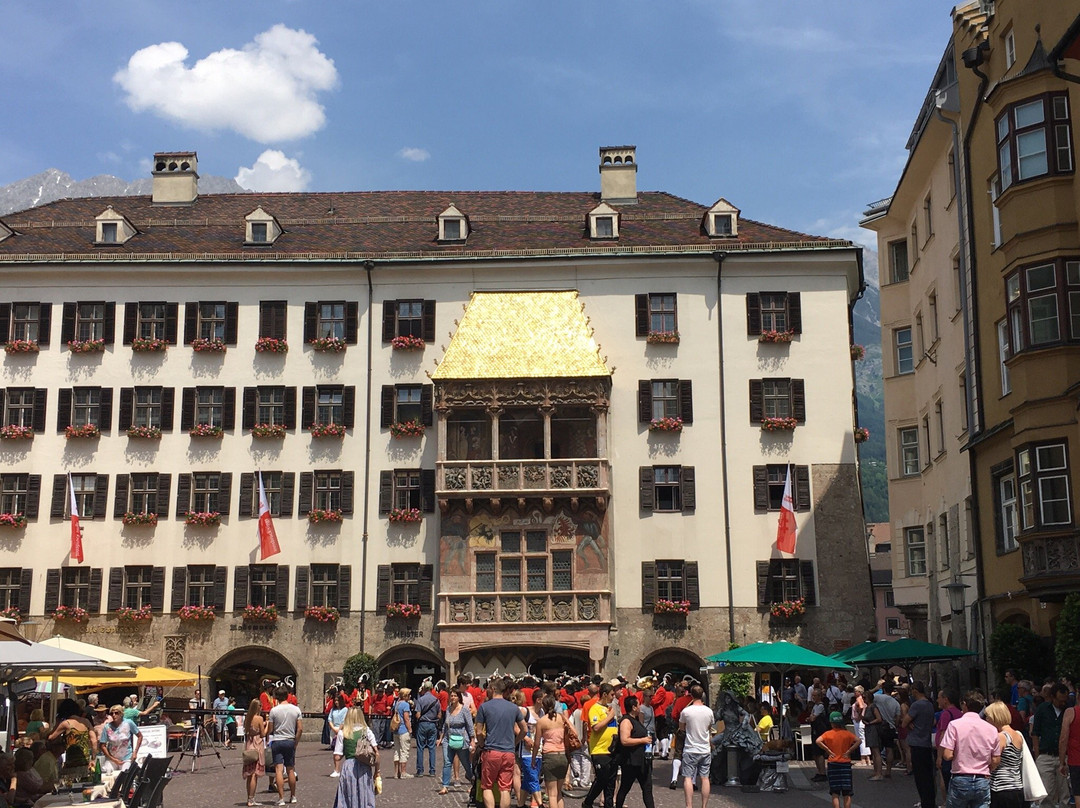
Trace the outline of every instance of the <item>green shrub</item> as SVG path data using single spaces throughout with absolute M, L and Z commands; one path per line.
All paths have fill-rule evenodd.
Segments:
M 1055 627 L 1056 640 L 1055 649 L 1056 675 L 1067 677 L 1074 682 L 1080 674 L 1080 593 L 1072 593 L 1067 597 Z
M 347 659 L 344 665 L 342 678 L 346 688 L 351 689 L 362 674 L 367 673 L 369 680 L 369 686 L 373 685 L 377 671 L 377 659 L 371 655 L 366 653 L 357 653 Z
M 1053 668 L 1053 663 L 1044 640 L 1028 628 L 1008 623 L 1003 623 L 996 626 L 990 636 L 989 647 L 990 660 L 994 676 L 993 681 L 997 687 L 1003 684 L 1005 670 L 1009 669 L 1014 670 L 1018 678 L 1027 678 L 1039 683 Z
M 741 699 L 745 699 L 749 695 L 753 680 L 753 675 L 750 673 L 722 673 L 717 676 L 720 691 L 729 691 L 733 693 Z M 726 650 L 731 650 L 740 647 L 738 643 L 731 643 Z

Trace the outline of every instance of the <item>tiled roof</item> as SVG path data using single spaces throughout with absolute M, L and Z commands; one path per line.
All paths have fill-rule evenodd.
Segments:
M 587 236 L 587 213 L 599 203 L 599 194 L 584 192 L 439 192 L 381 191 L 330 193 L 258 193 L 202 195 L 189 205 L 153 205 L 149 196 L 101 197 L 62 200 L 6 216 L 1 220 L 17 234 L 0 242 L 0 261 L 25 260 L 33 256 L 87 260 L 98 259 L 165 260 L 189 257 L 208 260 L 265 260 L 299 258 L 386 258 L 419 259 L 443 256 L 480 257 L 522 254 L 557 254 L 684 250 L 690 252 L 747 249 L 759 244 L 776 248 L 845 247 L 851 243 L 813 236 L 740 218 L 737 239 L 709 239 L 701 225 L 707 207 L 663 192 L 642 192 L 636 205 L 620 206 L 620 237 L 615 241 L 592 242 Z M 139 232 L 123 245 L 94 246 L 95 218 L 109 206 L 127 218 Z M 244 247 L 244 217 L 260 206 L 280 223 L 284 232 L 271 246 Z M 469 218 L 469 236 L 465 244 L 437 242 L 437 216 L 453 203 Z
M 576 291 L 544 291 L 540 292 L 482 292 L 474 293 L 437 369 L 432 375 L 432 379 L 491 379 L 556 377 L 573 378 L 609 376 L 610 372 L 601 359 Z

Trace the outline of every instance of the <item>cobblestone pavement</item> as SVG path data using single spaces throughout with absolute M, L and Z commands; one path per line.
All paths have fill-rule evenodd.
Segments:
M 219 749 L 220 763 L 212 750 L 205 750 L 192 773 L 192 756 L 185 755 L 171 783 L 164 792 L 164 808 L 243 808 L 246 804 L 240 751 Z M 810 763 L 792 762 L 790 776 L 792 788 L 784 793 L 747 793 L 736 787 L 714 787 L 709 804 L 711 808 L 821 808 L 831 805 L 827 786 L 809 781 L 815 770 Z M 376 799 L 378 806 L 458 808 L 466 803 L 464 789 L 453 790 L 446 796 L 438 796 L 439 776 L 398 780 L 392 779 L 393 765 L 390 751 L 383 750 L 381 764 L 383 772 L 392 774 L 384 779 L 384 793 Z M 332 756 L 320 743 L 302 743 L 297 751 L 298 806 L 333 807 L 337 780 L 328 776 L 332 770 Z M 912 779 L 901 769 L 888 781 L 871 783 L 869 767 L 856 766 L 854 808 L 905 808 L 918 801 Z M 671 764 L 657 759 L 654 768 L 654 795 L 657 808 L 685 808 L 682 790 L 669 790 Z M 278 796 L 267 791 L 268 778 L 260 778 L 256 800 L 263 805 L 275 806 Z M 638 808 L 644 804 L 636 786 L 626 801 L 627 808 Z M 566 808 L 580 808 L 581 800 L 567 797 Z M 695 793 L 694 805 L 700 807 L 700 795 Z M 415 772 L 415 753 L 408 771 Z M 437 761 L 441 775 L 441 755 Z

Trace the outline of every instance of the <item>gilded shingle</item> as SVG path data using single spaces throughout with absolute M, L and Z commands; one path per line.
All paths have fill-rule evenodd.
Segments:
M 593 377 L 611 375 L 601 358 L 576 291 L 538 291 L 534 292 L 480 292 L 474 293 L 442 359 L 433 375 L 433 379 L 497 379 L 551 377 Z

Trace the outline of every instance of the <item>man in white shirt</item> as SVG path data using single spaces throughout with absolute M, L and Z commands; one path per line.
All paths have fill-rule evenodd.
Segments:
M 679 726 L 685 733 L 681 768 L 686 808 L 692 808 L 694 779 L 698 778 L 701 785 L 702 808 L 707 808 L 710 794 L 710 776 L 711 756 L 710 731 L 714 723 L 713 711 L 704 704 L 704 691 L 700 685 L 696 684 L 690 688 L 691 704 L 683 708 L 679 717 Z
M 288 690 L 280 686 L 275 689 L 274 696 L 276 704 L 270 711 L 268 716 L 269 738 L 272 743 L 272 753 L 275 769 L 275 783 L 279 798 L 278 805 L 285 805 L 283 770 L 287 775 L 290 793 L 289 803 L 296 803 L 295 749 L 302 733 L 302 713 L 298 706 L 288 703 Z

